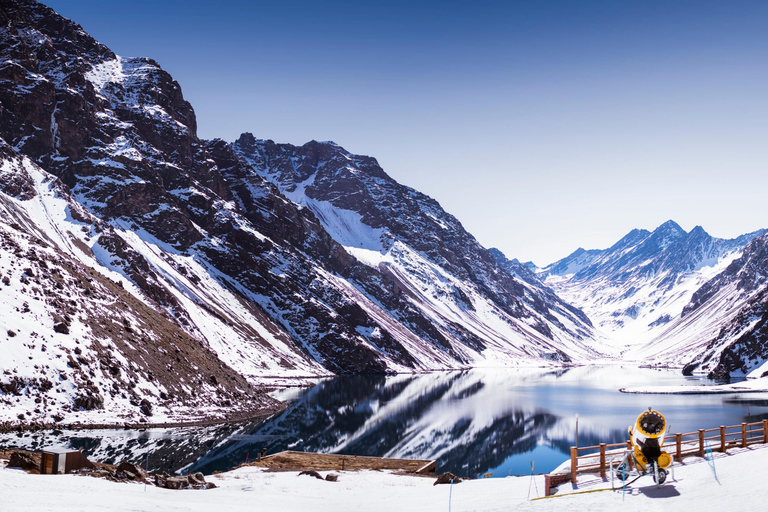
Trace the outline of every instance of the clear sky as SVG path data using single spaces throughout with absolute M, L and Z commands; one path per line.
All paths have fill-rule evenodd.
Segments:
M 768 1 L 650 0 L 401 1 L 213 0 L 46 0 L 46 4 L 74 21 L 121 56 L 151 56 L 175 77 L 197 112 L 199 136 L 232 141 L 245 131 L 280 142 L 300 144 L 310 140 L 334 140 L 351 152 L 375 156 L 386 172 L 399 181 L 435 198 L 487 247 L 497 246 L 509 257 L 545 265 L 581 247 L 605 249 L 634 227 L 652 229 L 671 218 L 688 231 L 698 224 L 715 236 L 730 238 L 768 225 Z

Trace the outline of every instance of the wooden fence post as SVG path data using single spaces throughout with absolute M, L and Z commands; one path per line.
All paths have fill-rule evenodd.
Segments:
M 742 443 L 742 447 L 747 447 L 747 423 L 742 422 L 741 425 Z
M 726 427 L 721 425 L 720 428 L 720 450 L 722 453 L 726 453 L 727 449 L 726 442 L 726 438 L 725 431 Z
M 764 439 L 764 443 L 768 443 L 768 419 L 767 419 L 762 420 Z
M 577 456 L 578 458 L 578 450 L 575 446 L 570 448 L 571 464 L 571 483 L 575 484 L 577 481 L 577 477 L 576 477 L 578 461 Z
M 704 433 L 704 429 L 700 429 L 698 430 L 699 436 L 699 456 L 703 458 L 704 456 L 705 458 L 705 446 Z
M 544 484 L 545 486 L 545 497 L 551 496 L 550 495 L 551 478 L 549 474 L 547 474 L 544 479 L 545 480 Z
M 634 468 L 634 460 L 633 456 L 629 456 L 631 457 L 628 457 L 629 463 L 629 470 L 633 470 Z M 627 450 L 631 452 L 633 452 L 633 447 L 631 441 L 627 441 Z
M 599 446 L 600 452 L 600 474 L 601 478 L 606 478 L 606 444 L 601 442 Z
M 675 433 L 676 445 L 676 453 L 675 457 L 678 462 L 682 462 L 682 452 L 681 447 L 682 439 L 682 435 L 681 433 L 677 433 L 676 435 Z

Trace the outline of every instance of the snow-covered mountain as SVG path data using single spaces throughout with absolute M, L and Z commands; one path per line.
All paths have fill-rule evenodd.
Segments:
M 445 212 L 435 200 L 400 184 L 387 175 L 373 158 L 352 154 L 332 142 L 311 142 L 299 147 L 255 138 L 246 132 L 232 146 L 242 162 L 276 185 L 284 195 L 316 216 L 329 234 L 363 265 L 386 276 L 393 292 L 404 297 L 418 309 L 452 346 L 457 358 L 473 365 L 510 364 L 509 355 L 568 361 L 592 353 L 585 342 L 591 338 L 591 326 L 585 315 L 540 285 L 507 272 L 490 252 L 481 246 L 456 218 Z
M 0 139 L 0 308 L 3 312 L 0 321 L 0 428 L 3 422 L 49 424 L 60 421 L 105 424 L 236 418 L 279 407 L 276 401 L 255 389 L 243 376 L 222 362 L 207 344 L 201 343 L 125 276 L 112 268 L 113 257 L 107 248 L 124 242 L 115 229 L 92 215 L 75 201 L 65 185 Z M 133 262 L 144 275 L 145 283 L 156 283 L 153 271 L 140 258 Z
M 768 372 L 768 233 L 752 240 L 744 249 L 741 257 L 731 262 L 725 270 L 707 282 L 694 293 L 690 301 L 683 309 L 680 316 L 638 352 L 648 359 L 671 361 L 685 366 L 685 373 L 701 372 L 717 378 L 748 375 L 760 377 Z
M 4 419 L 24 422 L 75 421 L 139 420 L 153 407 L 155 422 L 210 412 L 199 405 L 209 402 L 240 411 L 274 404 L 250 387 L 268 378 L 294 379 L 336 373 L 404 372 L 482 365 L 514 365 L 589 358 L 592 327 L 582 313 L 536 285 L 511 275 L 431 198 L 396 183 L 381 170 L 373 158 L 350 154 L 335 143 L 309 143 L 298 148 L 243 136 L 236 144 L 197 138 L 195 112 L 172 77 L 150 58 L 121 58 L 86 34 L 81 27 L 33 0 L 3 0 L 0 12 L 0 136 L 2 264 L 5 313 L 0 321 L 11 358 L 0 359 L 0 397 L 14 408 L 0 408 Z
M 678 319 L 699 288 L 726 268 L 740 256 L 746 244 L 764 231 L 747 234 L 731 240 L 715 239 L 698 226 L 687 232 L 673 221 L 668 221 L 652 232 L 639 229 L 633 230 L 611 247 L 604 250 L 578 250 L 567 257 L 539 271 L 540 278 L 560 296 L 585 312 L 600 331 L 619 346 L 627 345 L 638 346 L 659 335 L 669 327 L 669 323 Z

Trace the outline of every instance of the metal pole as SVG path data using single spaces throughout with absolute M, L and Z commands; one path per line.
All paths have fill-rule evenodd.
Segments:
M 148 470 L 149 452 L 147 452 L 145 470 L 146 474 L 144 482 L 144 492 L 146 492 L 146 482 L 149 475 Z
M 575 445 L 577 448 L 579 444 L 578 443 L 579 434 L 578 427 L 579 415 L 577 412 L 575 415 L 575 423 L 576 421 L 575 428 Z

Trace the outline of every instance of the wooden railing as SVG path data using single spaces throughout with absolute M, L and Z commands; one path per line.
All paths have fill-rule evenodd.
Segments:
M 696 432 L 682 433 L 677 433 L 672 436 L 666 436 L 664 448 L 678 463 L 686 455 L 696 455 L 702 457 L 706 456 L 707 444 L 712 451 L 726 452 L 728 448 L 739 447 L 746 447 L 752 444 L 768 443 L 768 419 L 760 422 L 746 423 L 709 429 L 700 429 Z M 569 473 L 546 475 L 546 485 L 556 485 L 569 480 L 573 483 L 577 483 L 577 474 L 587 472 L 599 472 L 601 477 L 606 477 L 609 469 L 610 459 L 622 455 L 625 449 L 632 449 L 632 444 L 628 441 L 624 443 L 602 444 L 596 446 L 578 447 L 570 447 L 570 469 Z M 590 452 L 583 455 L 578 453 Z

